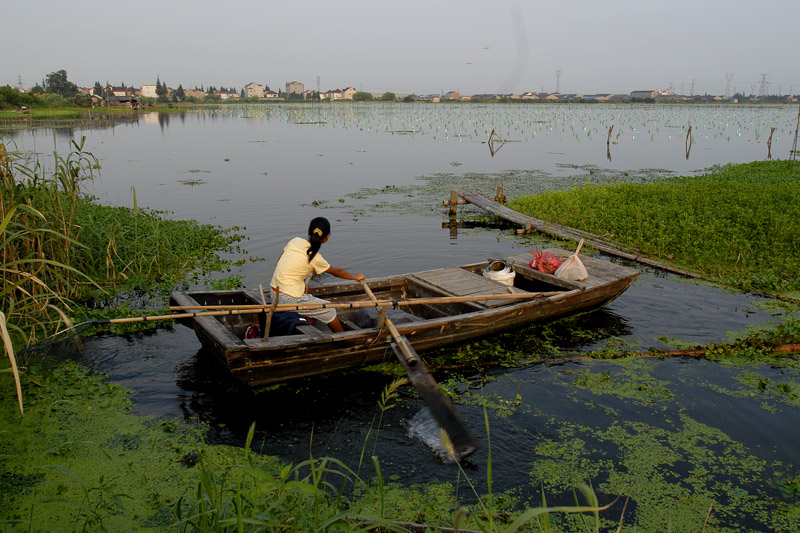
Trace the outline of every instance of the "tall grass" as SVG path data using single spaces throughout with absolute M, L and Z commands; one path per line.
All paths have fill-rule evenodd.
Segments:
M 379 516 L 359 514 L 356 502 L 349 500 L 345 493 L 358 486 L 362 492 L 381 489 L 382 482 L 376 487 L 365 487 L 364 481 L 341 461 L 329 457 L 316 459 L 312 456 L 307 460 L 294 465 L 285 465 L 277 473 L 258 466 L 251 456 L 250 451 L 255 428 L 253 423 L 247 435 L 244 461 L 223 473 L 210 469 L 200 460 L 200 480 L 195 497 L 182 498 L 174 505 L 172 529 L 180 532 L 195 531 L 205 532 L 212 531 L 357 531 L 405 531 L 401 527 Z
M 79 292 L 75 289 L 82 284 L 91 283 L 90 279 L 72 264 L 73 255 L 83 246 L 76 240 L 78 231 L 74 221 L 81 179 L 92 174 L 92 158 L 83 153 L 81 145 L 75 145 L 76 151 L 64 158 L 55 153 L 55 170 L 48 178 L 37 160 L 32 165 L 20 163 L 21 155 L 6 152 L 4 145 L 0 144 L 0 220 L 0 250 L 2 257 L 3 284 L 0 288 L 0 308 L 5 312 L 11 339 L 16 343 L 29 342 L 64 320 L 62 309 L 71 311 L 70 302 Z

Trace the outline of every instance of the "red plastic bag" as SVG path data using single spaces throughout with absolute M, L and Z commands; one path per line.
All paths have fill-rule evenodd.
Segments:
M 562 261 L 548 253 L 546 253 L 541 250 L 536 251 L 532 250 L 529 252 L 535 256 L 529 263 L 529 267 L 538 270 L 543 273 L 552 274 L 561 266 Z

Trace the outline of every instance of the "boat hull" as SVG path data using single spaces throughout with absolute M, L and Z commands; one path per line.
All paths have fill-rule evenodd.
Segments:
M 395 324 L 399 333 L 407 337 L 418 353 L 455 344 L 604 305 L 624 292 L 638 276 L 637 270 L 596 258 L 581 257 L 590 275 L 586 282 L 570 282 L 530 269 L 525 262 L 532 256 L 523 255 L 504 259 L 516 271 L 515 293 L 543 289 L 551 295 L 516 301 L 486 301 L 449 304 L 445 298 L 470 290 L 483 294 L 501 294 L 510 290 L 498 282 L 491 286 L 476 278 L 487 263 L 478 263 L 456 268 L 369 280 L 369 285 L 379 298 L 402 299 L 410 297 L 442 298 L 442 303 L 411 311 L 426 317 L 419 321 Z M 203 346 L 223 363 L 234 377 L 254 388 L 298 378 L 355 368 L 395 358 L 389 345 L 391 337 L 386 330 L 374 328 L 359 329 L 354 327 L 341 333 L 329 333 L 307 325 L 303 334 L 267 339 L 241 339 L 243 325 L 258 319 L 251 315 L 235 324 L 216 317 L 196 317 L 190 322 Z M 228 302 L 260 303 L 259 296 L 245 291 L 215 291 L 192 293 L 173 293 L 173 303 L 180 305 L 223 305 Z M 314 287 L 313 293 L 334 302 L 365 300 L 357 283 L 336 283 Z M 569 253 L 559 249 L 549 249 L 552 254 L 566 259 Z M 342 320 L 347 326 L 346 314 L 341 312 Z

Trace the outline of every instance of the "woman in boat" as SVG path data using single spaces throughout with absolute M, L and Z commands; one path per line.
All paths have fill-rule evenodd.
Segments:
M 317 217 L 311 221 L 308 230 L 308 239 L 296 237 L 289 241 L 277 263 L 271 282 L 273 292 L 280 292 L 279 303 L 291 303 L 326 302 L 309 294 L 306 279 L 310 274 L 328 273 L 339 278 L 360 281 L 366 279 L 363 273 L 353 274 L 343 269 L 332 266 L 319 254 L 320 247 L 329 240 L 331 227 L 329 221 L 323 217 Z M 328 325 L 333 332 L 341 332 L 343 329 L 334 309 L 318 309 L 314 310 L 304 310 L 300 314 L 312 320 L 319 320 Z

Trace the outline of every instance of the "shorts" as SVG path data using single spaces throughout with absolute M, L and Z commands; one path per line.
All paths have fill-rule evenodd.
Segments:
M 329 309 L 315 309 L 301 310 L 297 311 L 300 315 L 319 320 L 327 325 L 336 318 L 337 314 L 335 309 L 327 308 Z M 329 301 L 315 297 L 305 292 L 301 298 L 297 298 L 281 292 L 278 301 L 279 304 L 319 303 L 330 303 Z M 273 287 L 273 294 L 275 290 Z

